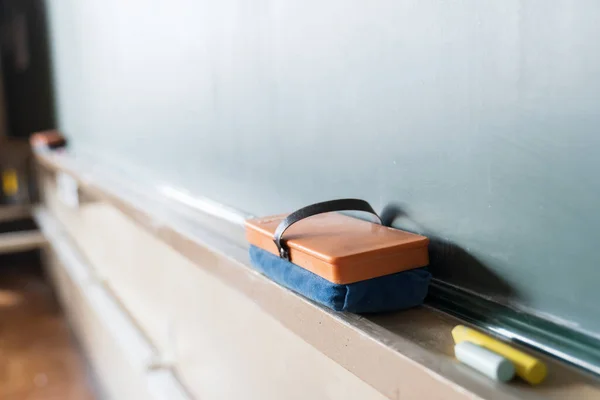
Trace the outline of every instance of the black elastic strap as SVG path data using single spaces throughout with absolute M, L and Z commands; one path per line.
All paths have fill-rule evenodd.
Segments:
M 282 236 L 289 227 L 300 220 L 319 214 L 337 211 L 362 211 L 370 213 L 376 216 L 381 223 L 381 219 L 368 202 L 358 199 L 339 199 L 313 204 L 302 208 L 288 215 L 278 226 L 274 234 L 274 241 L 278 249 L 280 257 L 289 261 L 289 250 L 286 245 L 282 242 Z

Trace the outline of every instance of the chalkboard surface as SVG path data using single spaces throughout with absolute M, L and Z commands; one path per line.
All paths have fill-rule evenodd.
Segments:
M 309 203 L 339 197 L 359 197 L 370 201 L 378 210 L 393 204 L 403 213 L 394 224 L 432 237 L 433 270 L 438 278 L 512 306 L 592 334 L 600 334 L 600 256 L 597 233 L 600 226 L 600 156 L 600 51 L 600 3 L 595 1 L 384 1 L 310 0 L 264 1 L 65 1 L 49 3 L 59 127 L 73 140 L 74 149 L 91 149 L 151 170 L 157 178 L 259 216 L 289 211 Z

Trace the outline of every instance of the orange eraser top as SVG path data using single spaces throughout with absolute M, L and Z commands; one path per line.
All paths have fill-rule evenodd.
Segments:
M 315 216 L 299 221 L 286 231 L 283 238 L 289 249 L 290 261 L 334 283 L 347 284 L 425 266 L 429 263 L 427 247 L 430 240 L 423 236 L 373 223 L 337 213 L 328 213 Z M 277 215 L 268 217 L 246 220 L 246 233 L 249 243 L 278 256 L 279 252 L 273 240 L 276 228 L 287 215 Z

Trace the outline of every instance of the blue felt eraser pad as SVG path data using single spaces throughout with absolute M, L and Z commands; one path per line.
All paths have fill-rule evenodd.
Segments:
M 388 312 L 410 308 L 422 304 L 427 294 L 431 274 L 425 267 L 413 269 L 349 284 L 335 284 L 309 271 L 271 253 L 254 246 L 250 246 L 250 257 L 252 265 L 259 271 L 274 281 L 322 305 L 337 311 L 344 311 L 358 313 Z

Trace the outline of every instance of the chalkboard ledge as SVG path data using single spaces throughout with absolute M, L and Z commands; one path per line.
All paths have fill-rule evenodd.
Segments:
M 397 313 L 368 316 L 331 312 L 281 287 L 259 274 L 250 267 L 241 223 L 247 215 L 238 211 L 219 206 L 209 200 L 193 196 L 181 189 L 140 179 L 138 175 L 101 160 L 62 154 L 37 154 L 41 179 L 52 179 L 56 173 L 67 174 L 77 182 L 79 195 L 86 200 L 78 205 L 84 208 L 86 203 L 103 202 L 117 209 L 154 236 L 163 241 L 196 264 L 238 291 L 272 316 L 288 329 L 331 359 L 389 398 L 494 398 L 498 399 L 577 398 L 600 397 L 600 386 L 594 378 L 543 354 L 537 355 L 548 363 L 550 373 L 546 382 L 534 388 L 520 381 L 500 385 L 456 362 L 453 356 L 453 344 L 450 331 L 457 324 L 466 322 L 428 306 Z M 210 264 L 199 262 L 208 251 L 218 260 Z

